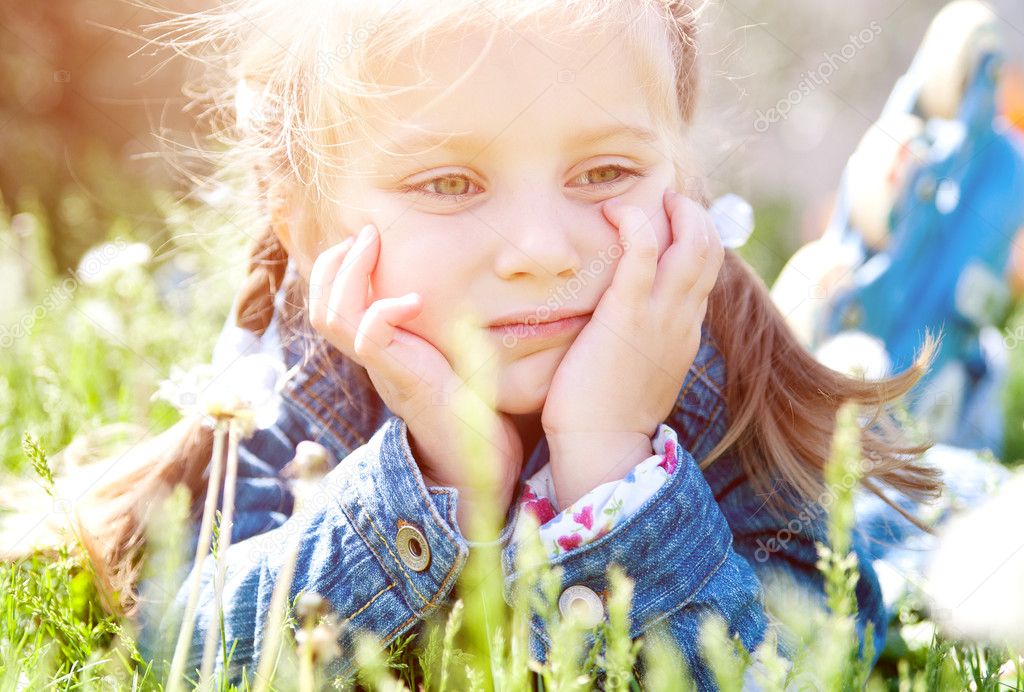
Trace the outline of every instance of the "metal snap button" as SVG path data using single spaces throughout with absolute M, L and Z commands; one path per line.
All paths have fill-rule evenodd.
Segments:
M 429 545 L 421 531 L 410 523 L 400 521 L 396 537 L 396 545 L 400 558 L 409 568 L 415 571 L 424 571 L 430 564 L 430 550 Z
M 599 596 L 591 589 L 582 585 L 572 585 L 565 589 L 559 597 L 558 605 L 563 618 L 570 617 L 578 618 L 585 627 L 594 627 L 604 619 L 604 606 Z

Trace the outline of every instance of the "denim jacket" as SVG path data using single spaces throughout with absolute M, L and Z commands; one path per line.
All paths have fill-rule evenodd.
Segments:
M 274 426 L 258 431 L 241 445 L 235 516 L 223 590 L 224 630 L 231 655 L 229 677 L 237 681 L 244 665 L 251 680 L 263 641 L 272 592 L 294 541 L 298 541 L 298 557 L 289 596 L 293 600 L 301 590 L 318 592 L 347 626 L 342 629 L 342 656 L 327 671 L 333 675 L 351 670 L 351 630 L 370 630 L 386 645 L 415 627 L 449 598 L 472 547 L 461 534 L 456 519 L 457 489 L 426 486 L 411 453 L 404 420 L 392 414 L 374 392 L 364 391 L 351 397 L 340 390 L 336 375 L 355 365 L 333 349 L 305 364 L 291 346 L 281 355 L 294 372 L 283 387 L 280 417 Z M 808 512 L 801 518 L 774 515 L 753 490 L 731 449 L 702 471 L 698 464 L 726 433 L 725 362 L 705 324 L 698 353 L 682 385 L 674 409 L 665 423 L 678 434 L 680 460 L 676 472 L 635 512 L 602 537 L 549 560 L 563 568 L 563 589 L 583 587 L 603 598 L 607 590 L 606 566 L 617 562 L 635 582 L 631 616 L 633 638 L 664 626 L 675 640 L 701 689 L 715 687 L 697 648 L 701 618 L 716 612 L 750 651 L 761 642 L 770 623 L 763 606 L 762 579 L 778 569 L 825 601 L 814 541 L 826 541 L 823 512 Z M 314 440 L 325 446 L 335 462 L 312 501 L 295 514 L 288 484 L 278 475 L 302 440 Z M 873 622 L 875 660 L 883 647 L 888 616 L 863 537 L 855 532 L 852 545 L 859 558 L 857 630 L 863 641 L 865 624 Z M 199 665 L 205 631 L 218 622 L 213 580 L 215 561 L 210 557 L 203 562 L 197 623 L 189 660 L 189 671 Z M 520 503 L 517 498 L 510 507 L 500 539 L 506 600 L 513 594 L 516 541 L 510 540 Z M 519 486 L 548 460 L 543 437 L 522 471 Z M 550 642 L 535 620 L 531 635 L 532 653 L 543 661 Z M 181 615 L 194 574 L 181 583 L 173 609 Z M 159 617 L 143 624 L 142 643 L 153 640 Z M 422 541 L 418 556 L 408 550 L 409 536 Z M 218 671 L 224 665 L 218 648 Z

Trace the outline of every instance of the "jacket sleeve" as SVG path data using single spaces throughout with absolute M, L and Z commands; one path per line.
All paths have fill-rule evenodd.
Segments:
M 714 688 L 713 678 L 698 650 L 701 621 L 712 612 L 722 616 L 731 635 L 737 635 L 749 652 L 762 642 L 770 622 L 765 610 L 761 577 L 779 569 L 824 598 L 822 581 L 816 567 L 814 540 L 822 540 L 821 522 L 799 526 L 768 511 L 762 497 L 755 496 L 733 457 L 723 456 L 709 468 L 717 471 L 706 478 L 691 453 L 679 446 L 677 467 L 663 485 L 635 512 L 599 538 L 550 558 L 549 564 L 563 568 L 562 592 L 595 594 L 604 604 L 608 588 L 606 567 L 617 562 L 634 582 L 630 637 L 635 638 L 665 627 L 681 651 L 695 681 L 701 689 Z M 877 634 L 884 641 L 884 611 L 875 574 L 863 560 L 857 594 L 860 608 L 858 630 L 863 637 L 863 626 L 868 619 L 874 621 Z M 517 540 L 512 540 L 503 550 L 506 598 L 511 602 L 523 576 L 516 571 Z M 551 641 L 537 619 L 533 617 L 531 639 L 534 655 L 543 660 Z M 774 536 L 773 550 L 762 547 Z
M 235 542 L 228 550 L 223 597 L 224 628 L 228 650 L 235 646 L 230 662 L 229 679 L 239 681 L 243 665 L 250 680 L 255 672 L 266 630 L 272 594 L 295 540 L 298 544 L 298 557 L 289 594 L 290 604 L 301 591 L 316 592 L 328 602 L 334 614 L 346 624 L 341 629 L 342 656 L 327 669 L 334 676 L 350 670 L 354 629 L 372 632 L 386 645 L 436 609 L 445 600 L 467 558 L 469 546 L 455 527 L 455 497 L 452 488 L 426 488 L 408 446 L 406 423 L 392 415 L 367 442 L 350 453 L 321 480 L 319 491 L 276 529 Z M 192 671 L 200 665 L 206 630 L 219 624 L 213 579 L 217 563 L 208 556 L 201 567 L 201 589 L 196 625 L 186 671 Z M 178 590 L 174 606 L 180 619 L 194 576 L 192 572 Z M 217 670 L 223 670 L 222 648 L 218 647 Z

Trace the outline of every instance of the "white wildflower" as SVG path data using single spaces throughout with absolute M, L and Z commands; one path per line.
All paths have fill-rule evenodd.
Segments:
M 834 370 L 856 377 L 861 376 L 869 380 L 884 378 L 890 374 L 891 364 L 884 342 L 874 336 L 858 330 L 847 330 L 832 337 L 816 349 L 815 356 L 819 362 Z
M 1024 535 L 1020 532 L 1024 524 L 1024 474 L 1018 473 L 1007 481 L 996 494 L 977 507 L 951 519 L 939 536 L 939 544 L 930 562 L 927 574 L 933 616 L 940 627 L 955 636 L 1007 645 L 1017 649 L 1024 648 L 1024 561 Z
M 297 645 L 301 652 L 306 646 L 311 649 L 313 663 L 324 665 L 341 656 L 341 650 L 338 640 L 338 636 L 335 628 L 327 624 L 319 624 L 310 631 L 302 630 L 297 631 L 295 635 Z
M 305 440 L 299 442 L 296 447 L 295 454 L 292 460 L 282 468 L 282 475 L 287 477 L 307 480 L 320 478 L 330 470 L 329 452 L 324 446 L 314 441 Z
M 752 207 L 745 199 L 733 193 L 729 193 L 714 200 L 709 212 L 720 237 L 723 247 L 730 248 L 737 248 L 743 246 L 752 234 L 754 227 L 754 215 Z
M 321 595 L 315 592 L 305 591 L 297 599 L 295 608 L 299 619 L 305 622 L 310 620 L 314 620 L 327 613 L 330 612 L 328 604 Z
M 324 446 L 314 441 L 305 440 L 298 443 L 293 459 L 284 466 L 281 471 L 282 476 L 289 479 L 289 485 L 295 501 L 295 511 L 299 512 L 312 501 L 319 489 L 319 480 L 330 470 L 331 464 L 330 454 Z
M 72 315 L 72 319 L 80 318 L 85 320 L 85 324 L 92 329 L 99 338 L 116 344 L 123 343 L 125 336 L 125 329 L 123 320 L 114 308 L 105 300 L 91 298 L 81 302 L 78 315 Z
M 342 654 L 338 640 L 341 630 L 341 624 L 336 614 L 332 613 L 330 603 L 316 592 L 303 592 L 299 597 L 296 604 L 296 612 L 303 625 L 295 634 L 298 651 L 303 658 L 309 653 L 309 658 L 314 664 L 327 664 Z
M 115 241 L 102 244 L 89 249 L 81 258 L 76 274 L 79 281 L 84 284 L 92 286 L 101 284 L 119 273 L 143 266 L 152 258 L 152 249 L 145 243 L 138 242 L 132 243 L 126 243 L 122 238 Z
M 241 357 L 219 371 L 209 364 L 201 364 L 186 370 L 173 365 L 170 378 L 161 382 L 152 399 L 165 399 L 184 415 L 200 414 L 211 427 L 216 420 L 233 419 L 244 436 L 251 435 L 254 430 L 270 427 L 278 418 L 280 401 L 279 390 L 285 375 L 284 365 L 278 360 L 264 353 Z

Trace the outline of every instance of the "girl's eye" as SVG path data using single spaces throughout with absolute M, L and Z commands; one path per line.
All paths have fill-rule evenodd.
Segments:
M 449 174 L 434 178 L 419 184 L 405 186 L 400 189 L 404 192 L 417 192 L 427 196 L 444 201 L 458 201 L 471 195 L 470 193 L 461 191 L 474 187 L 473 182 L 467 177 L 456 174 Z
M 591 169 L 577 177 L 574 182 L 582 180 L 584 185 L 589 183 L 599 191 L 629 179 L 640 177 L 643 173 L 642 171 L 614 164 Z
M 429 196 L 442 199 L 461 199 L 470 193 L 461 191 L 472 189 L 473 183 L 468 177 L 452 174 L 432 179 L 418 186 L 410 187 L 411 191 L 420 191 Z
M 474 194 L 468 191 L 477 186 L 467 177 L 457 174 L 450 174 L 431 179 L 423 183 L 402 188 L 404 192 L 418 192 L 432 198 L 448 201 L 459 201 Z M 582 181 L 581 186 L 589 186 L 598 190 L 603 190 L 626 180 L 642 176 L 642 171 L 614 164 L 591 169 L 574 179 L 574 183 Z

